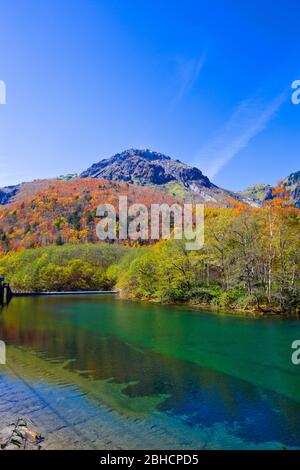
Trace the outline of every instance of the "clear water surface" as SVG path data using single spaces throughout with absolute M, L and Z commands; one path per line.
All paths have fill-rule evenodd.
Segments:
M 0 366 L 0 416 L 19 415 L 25 413 L 53 439 L 58 435 L 62 447 L 145 449 L 189 448 L 208 449 L 265 449 L 300 448 L 300 367 L 291 363 L 291 343 L 300 337 L 300 321 L 296 319 L 248 318 L 235 315 L 224 315 L 181 307 L 156 305 L 123 301 L 113 296 L 75 296 L 14 298 L 8 307 L 4 307 L 0 314 L 0 338 L 7 343 L 7 366 Z M 73 441 L 66 438 L 69 431 L 77 438 Z

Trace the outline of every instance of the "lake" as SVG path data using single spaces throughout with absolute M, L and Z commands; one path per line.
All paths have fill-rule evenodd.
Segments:
M 13 298 L 9 306 L 3 308 L 0 314 L 0 339 L 6 342 L 7 365 L 0 365 L 0 417 L 3 425 L 19 417 L 29 417 L 36 428 L 46 436 L 45 448 L 120 449 L 266 449 L 300 448 L 300 367 L 291 363 L 291 343 L 300 337 L 300 321 L 296 319 L 252 318 L 228 314 L 215 314 L 207 311 L 178 306 L 168 306 L 124 301 L 113 296 L 77 295 L 69 296 Z

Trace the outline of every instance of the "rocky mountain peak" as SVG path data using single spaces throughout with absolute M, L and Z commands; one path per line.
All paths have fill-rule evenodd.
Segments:
M 108 159 L 104 159 L 93 165 L 80 175 L 81 178 L 101 178 L 115 180 L 121 180 L 144 185 L 150 184 L 161 185 L 176 181 L 184 185 L 184 187 L 196 190 L 202 188 L 212 188 L 214 186 L 207 177 L 203 175 L 201 171 L 178 160 L 171 159 L 170 157 L 158 152 L 153 151 L 149 149 L 130 149 L 114 155 Z

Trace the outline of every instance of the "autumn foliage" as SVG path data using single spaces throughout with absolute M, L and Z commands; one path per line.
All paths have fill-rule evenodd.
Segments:
M 205 244 L 201 250 L 186 251 L 185 240 L 160 241 L 147 247 L 140 247 L 141 242 L 137 241 L 133 247 L 125 246 L 130 242 L 99 243 L 96 234 L 96 209 L 101 204 L 111 203 L 118 210 L 118 195 L 128 196 L 128 204 L 141 203 L 148 207 L 153 203 L 177 203 L 174 198 L 154 189 L 126 183 L 94 179 L 65 181 L 48 181 L 40 191 L 29 194 L 22 199 L 0 209 L 0 272 L 6 275 L 15 291 L 80 290 L 108 289 L 117 286 L 125 297 L 166 302 L 188 302 L 213 305 L 221 308 L 249 310 L 256 310 L 262 313 L 299 313 L 300 295 L 300 211 L 289 204 L 289 195 L 281 185 L 274 192 L 274 199 L 267 201 L 262 208 L 254 208 L 238 202 L 227 208 L 205 207 Z
M 151 203 L 166 203 L 171 204 L 175 201 L 174 198 L 154 189 L 144 187 L 123 182 L 117 182 L 98 179 L 77 179 L 68 182 L 62 181 L 46 180 L 38 193 L 23 195 L 23 199 L 9 205 L 0 208 L 0 252 L 42 247 L 53 244 L 62 245 L 66 243 L 76 244 L 90 242 L 97 242 L 96 229 L 96 209 L 101 204 L 113 204 L 118 210 L 118 195 L 128 196 L 128 204 L 141 203 L 149 207 Z

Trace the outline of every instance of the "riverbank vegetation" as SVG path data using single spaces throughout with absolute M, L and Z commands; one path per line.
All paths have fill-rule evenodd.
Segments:
M 122 257 L 130 252 L 131 248 L 121 245 L 99 244 L 89 244 L 73 245 L 67 244 L 62 246 L 49 246 L 45 248 L 32 249 L 19 252 L 10 252 L 0 258 L 0 271 L 10 283 L 11 287 L 14 292 L 63 291 L 94 290 L 110 290 L 113 286 L 113 281 L 107 275 L 107 271 L 108 267 L 119 262 Z
M 126 298 L 148 299 L 165 302 L 189 302 L 225 308 L 245 310 L 255 310 L 266 313 L 298 313 L 300 303 L 300 251 L 299 211 L 292 208 L 273 204 L 260 209 L 211 209 L 206 213 L 205 226 L 205 247 L 198 251 L 186 251 L 184 241 L 165 241 L 147 249 L 133 260 L 127 257 L 121 260 L 118 268 L 109 268 L 110 277 L 115 274 L 116 284 Z
M 108 290 L 117 287 L 124 298 L 164 302 L 184 302 L 221 308 L 258 311 L 265 313 L 298 313 L 300 302 L 300 232 L 299 228 L 300 214 L 299 210 L 286 204 L 279 198 L 258 209 L 241 205 L 233 208 L 206 208 L 205 213 L 205 246 L 199 251 L 187 251 L 185 241 L 174 240 L 162 241 L 150 246 L 139 246 L 138 242 L 131 246 L 114 243 L 95 243 L 55 244 L 43 248 L 11 250 L 0 255 L 0 273 L 5 275 L 15 292 L 89 290 Z

